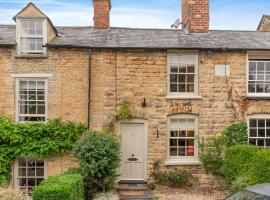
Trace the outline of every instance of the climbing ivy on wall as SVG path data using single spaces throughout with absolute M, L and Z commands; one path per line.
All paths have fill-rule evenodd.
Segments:
M 81 124 L 77 124 L 70 122 L 62 122 L 58 119 L 52 120 L 47 123 L 42 122 L 32 123 L 29 122 L 25 123 L 16 123 L 4 117 L 0 117 L 0 187 L 8 184 L 10 177 L 10 168 L 12 163 L 16 158 L 25 157 L 33 157 L 41 159 L 51 154 L 70 151 L 72 149 L 75 142 L 82 133 L 86 131 L 86 127 Z

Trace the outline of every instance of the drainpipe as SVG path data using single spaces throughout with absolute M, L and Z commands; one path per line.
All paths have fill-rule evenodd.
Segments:
M 92 49 L 89 49 L 88 52 L 88 60 L 89 58 L 88 63 L 88 98 L 87 113 L 87 128 L 89 131 L 90 127 L 90 122 L 91 106 L 91 82 L 92 66 Z

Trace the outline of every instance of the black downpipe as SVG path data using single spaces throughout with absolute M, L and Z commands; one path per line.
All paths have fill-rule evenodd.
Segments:
M 91 107 L 91 89 L 92 73 L 92 49 L 89 49 L 88 52 L 89 59 L 88 62 L 88 101 L 87 116 L 87 128 L 89 131 L 90 127 L 90 123 Z

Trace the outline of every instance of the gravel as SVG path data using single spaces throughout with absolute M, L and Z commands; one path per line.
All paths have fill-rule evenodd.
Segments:
M 179 188 L 173 188 L 162 186 L 158 186 L 155 191 L 155 195 L 158 199 L 159 200 L 221 200 L 225 198 L 228 194 L 224 191 L 220 189 L 215 189 L 203 188 L 197 187 L 199 188 L 183 188 L 185 189 Z

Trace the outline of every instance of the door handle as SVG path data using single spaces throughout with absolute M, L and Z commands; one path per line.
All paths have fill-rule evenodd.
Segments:
M 132 162 L 138 161 L 138 159 L 133 157 L 132 158 L 128 158 L 128 161 L 134 161 Z

